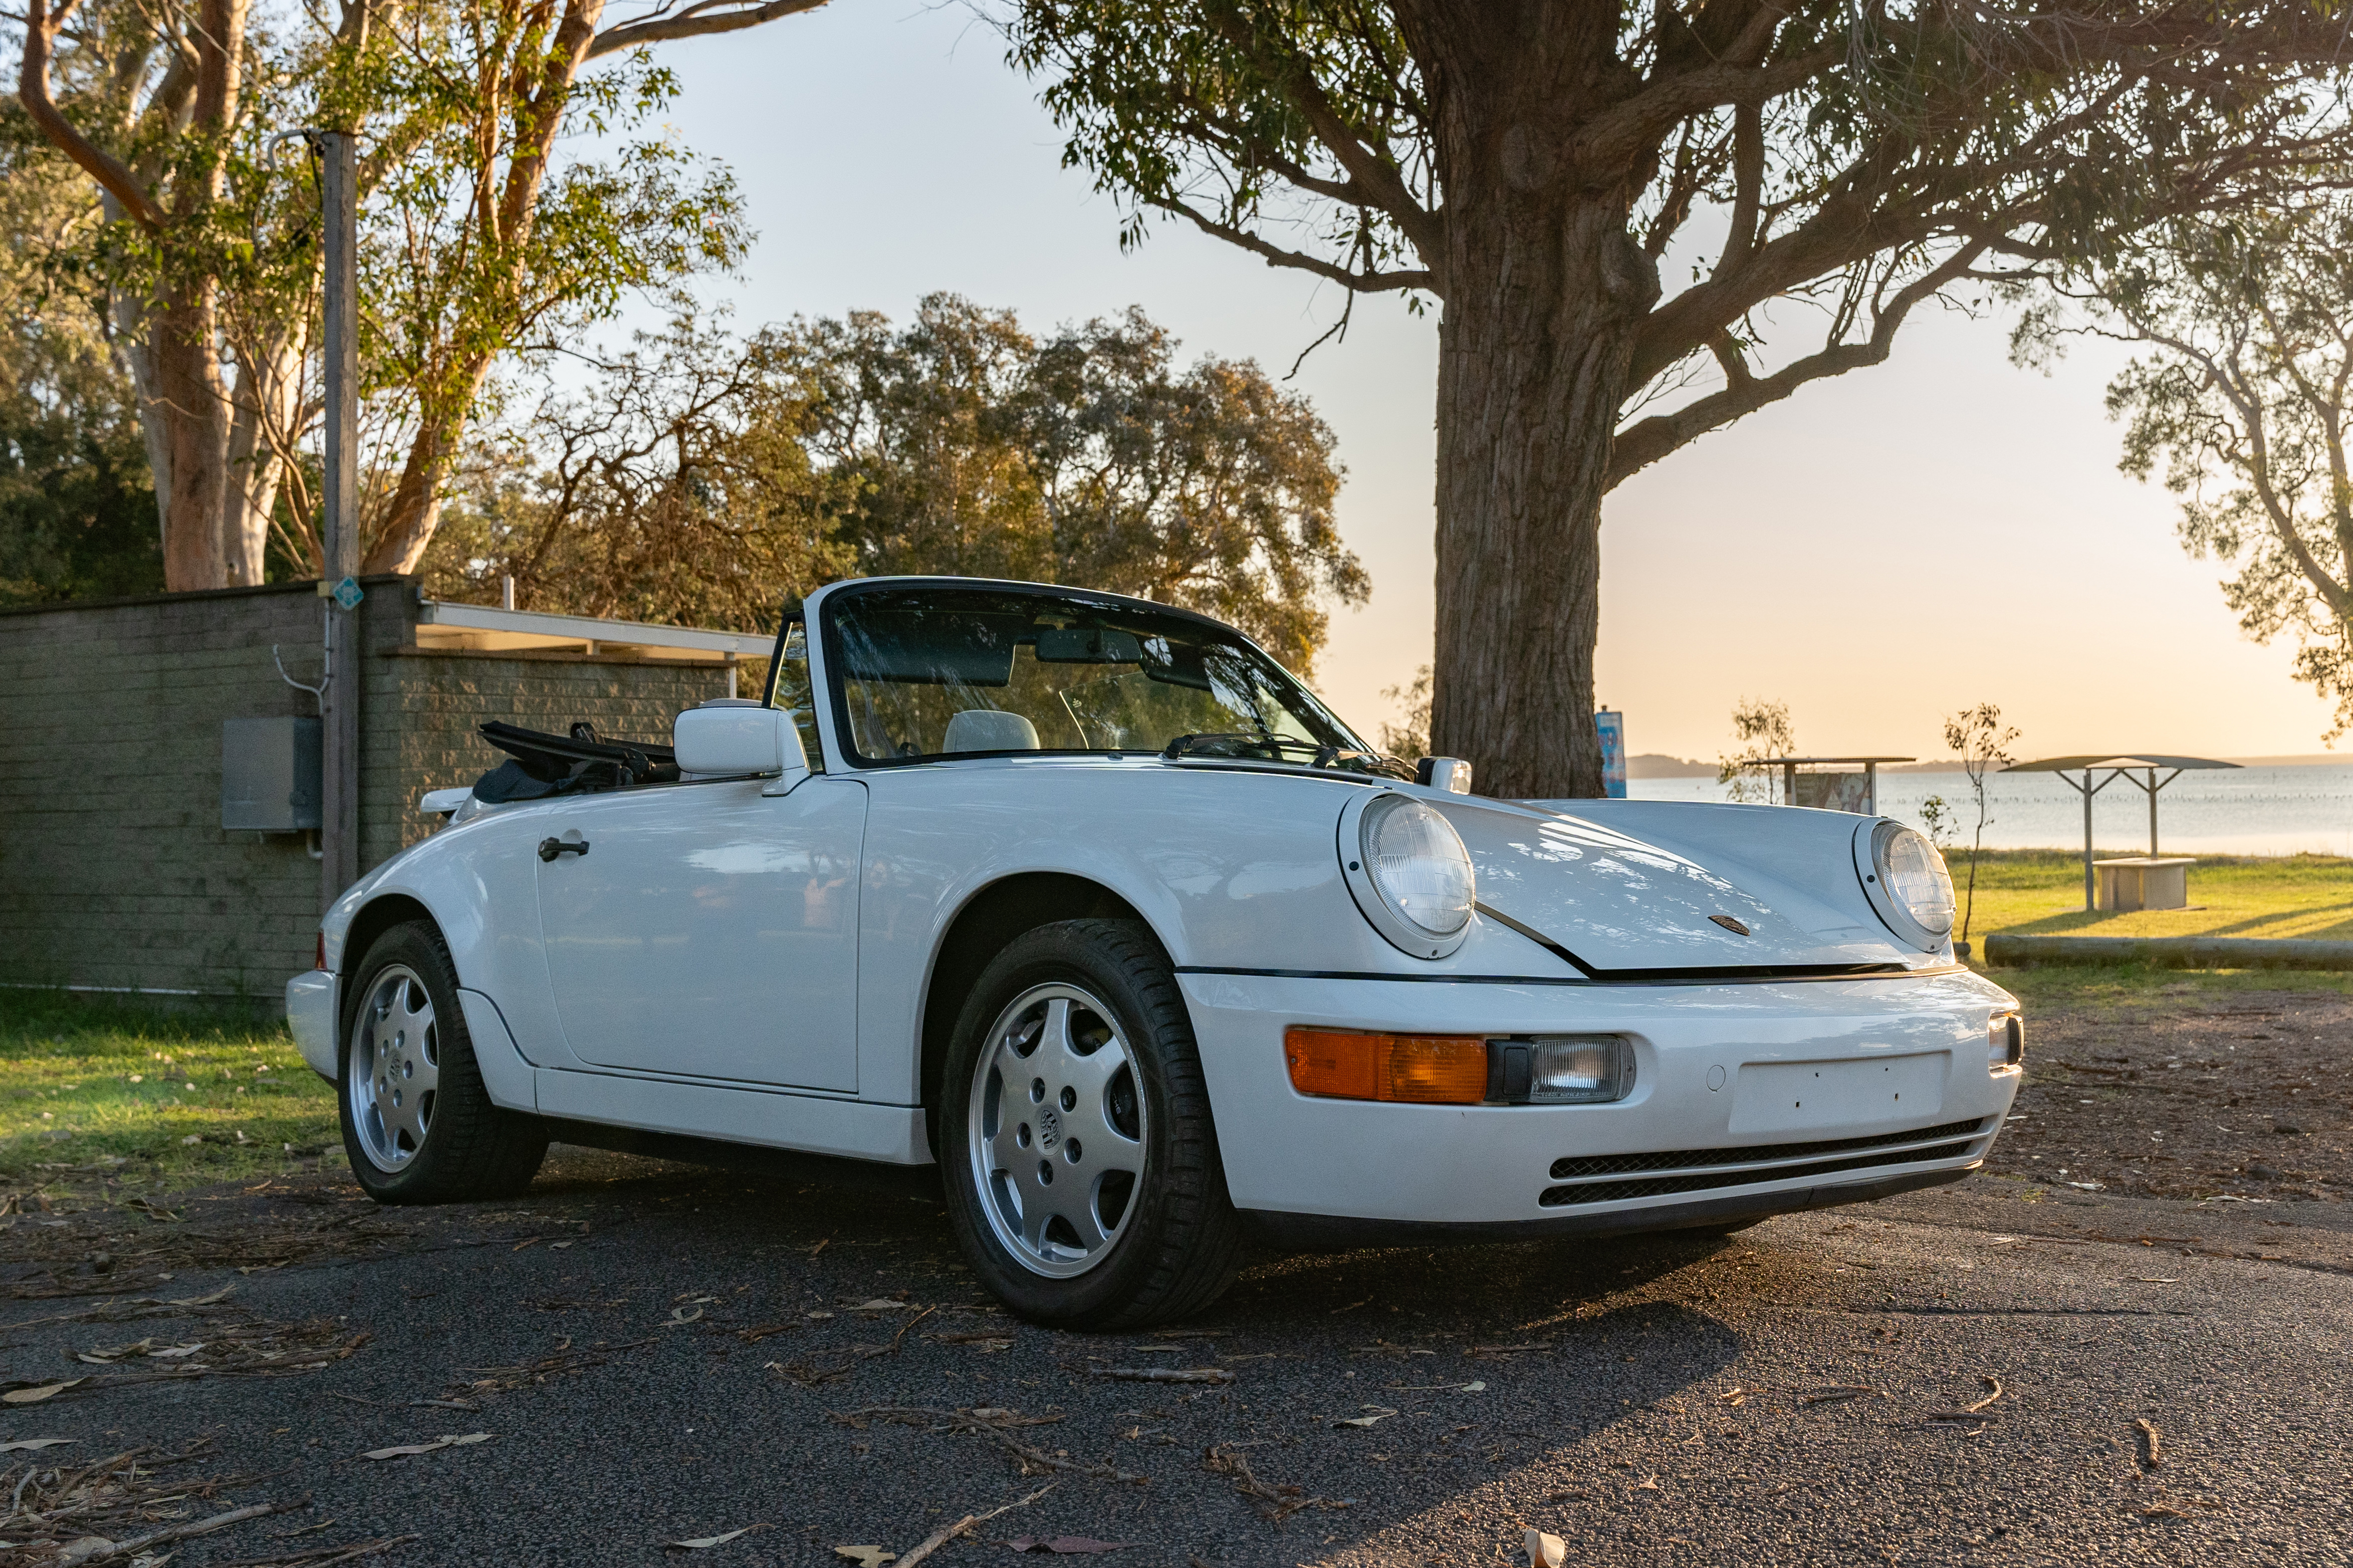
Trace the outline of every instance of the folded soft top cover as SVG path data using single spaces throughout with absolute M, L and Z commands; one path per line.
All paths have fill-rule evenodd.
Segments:
M 649 741 L 610 740 L 599 737 L 590 722 L 575 722 L 567 736 L 533 731 L 500 721 L 480 725 L 481 737 L 512 758 L 476 781 L 475 798 L 492 804 L 673 781 L 679 776 L 672 746 Z

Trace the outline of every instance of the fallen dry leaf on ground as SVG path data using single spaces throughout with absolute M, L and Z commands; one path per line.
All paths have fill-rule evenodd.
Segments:
M 897 1561 L 897 1554 L 876 1545 L 838 1545 L 833 1549 L 837 1554 L 860 1564 L 861 1568 L 879 1568 Z
M 494 1436 L 485 1431 L 464 1435 L 446 1435 L 432 1442 L 417 1445 L 396 1446 L 365 1452 L 360 1457 L 371 1460 L 384 1460 L 424 1454 L 449 1447 L 475 1445 L 489 1440 Z
M 15 1440 L 0 1444 L 0 1454 L 20 1451 L 37 1450 L 57 1446 L 73 1443 L 76 1439 L 58 1437 L 46 1437 Z
M 1365 1405 L 1360 1408 L 1372 1413 L 1356 1417 L 1335 1419 L 1333 1424 L 1335 1427 L 1343 1426 L 1363 1428 L 1368 1428 L 1382 1420 L 1395 1416 L 1398 1414 L 1398 1410 L 1374 1405 Z
M 26 1405 L 43 1402 L 85 1380 L 79 1378 L 41 1385 L 13 1388 L 0 1394 L 0 1400 L 12 1405 Z
M 666 1543 L 667 1549 L 703 1550 L 712 1548 L 733 1541 L 761 1526 L 755 1524 L 712 1536 L 678 1540 Z
M 1566 1555 L 1566 1543 L 1560 1537 L 1529 1528 L 1525 1531 L 1524 1547 L 1530 1561 L 1531 1568 L 1562 1568 Z

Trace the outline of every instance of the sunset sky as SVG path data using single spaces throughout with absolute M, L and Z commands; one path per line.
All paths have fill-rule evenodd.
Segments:
M 1744 695 L 1788 701 L 1805 751 L 1936 755 L 1940 714 L 1992 700 L 2024 731 L 2020 755 L 2137 749 L 2217 756 L 2318 752 L 2328 707 L 2289 677 L 2293 647 L 2245 642 L 2216 590 L 2217 563 L 2189 560 L 2172 536 L 2173 498 L 2116 473 L 2118 434 L 2099 403 L 2116 353 L 2087 347 L 2049 378 L 2006 363 L 2006 322 L 1916 316 L 1889 364 L 1820 385 L 1690 447 L 1618 490 L 1606 510 L 1599 700 L 1626 711 L 1630 749 L 1710 758 L 1729 743 L 1727 710 Z M 686 87 L 671 118 L 688 144 L 728 160 L 743 182 L 760 238 L 742 282 L 719 287 L 745 323 L 871 308 L 902 320 L 934 289 L 1017 310 L 1033 331 L 1140 305 L 1184 341 L 1183 356 L 1253 357 L 1278 375 L 1340 312 L 1339 290 L 1170 226 L 1123 257 L 1114 204 L 1060 163 L 1060 139 L 1027 83 L 1002 64 L 1002 42 L 959 5 L 923 9 L 889 0 L 795 17 L 744 35 L 664 47 Z M 1340 521 L 1376 584 L 1369 606 L 1338 613 L 1316 682 L 1342 713 L 1369 731 L 1393 710 L 1378 694 L 1430 658 L 1435 325 L 1377 296 L 1360 302 L 1347 342 L 1316 351 L 1296 379 L 1335 430 L 1348 474 Z

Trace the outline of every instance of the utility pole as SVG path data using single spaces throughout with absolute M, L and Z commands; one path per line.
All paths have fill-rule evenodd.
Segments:
M 327 681 L 322 700 L 322 911 L 359 879 L 359 709 L 362 693 L 358 608 L 363 596 L 356 581 L 359 560 L 356 458 L 356 193 L 355 137 L 346 131 L 311 133 L 321 168 L 323 228 L 324 488 L 323 568 L 319 591 L 325 599 Z

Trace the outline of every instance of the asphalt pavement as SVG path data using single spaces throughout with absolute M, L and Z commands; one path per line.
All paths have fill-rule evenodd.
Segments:
M 935 1197 L 559 1151 L 524 1202 L 429 1210 L 377 1210 L 334 1173 L 207 1194 L 164 1218 L 116 1208 L 22 1220 L 0 1243 L 0 1289 L 13 1289 L 0 1373 L 26 1391 L 79 1374 L 88 1381 L 0 1411 L 0 1443 L 53 1436 L 75 1442 L 0 1459 L 62 1469 L 142 1444 L 223 1482 L 195 1511 L 295 1503 L 174 1546 L 175 1568 L 249 1562 L 327 1563 L 329 1551 L 398 1537 L 368 1564 L 599 1568 L 620 1563 L 841 1565 L 910 1555 L 942 1529 L 984 1515 L 923 1559 L 937 1565 L 1022 1562 L 1007 1542 L 1124 1544 L 1064 1560 L 1128 1565 L 1523 1563 L 1528 1527 L 1563 1537 L 1569 1563 L 2343 1563 L 2353 1560 L 2351 1205 L 2126 1199 L 1990 1179 L 1870 1206 L 1779 1218 L 1738 1235 L 1260 1258 L 1213 1311 L 1175 1331 L 1103 1337 L 1040 1331 L 996 1311 L 961 1265 Z M 376 1460 L 368 1452 L 480 1434 L 487 1438 Z

